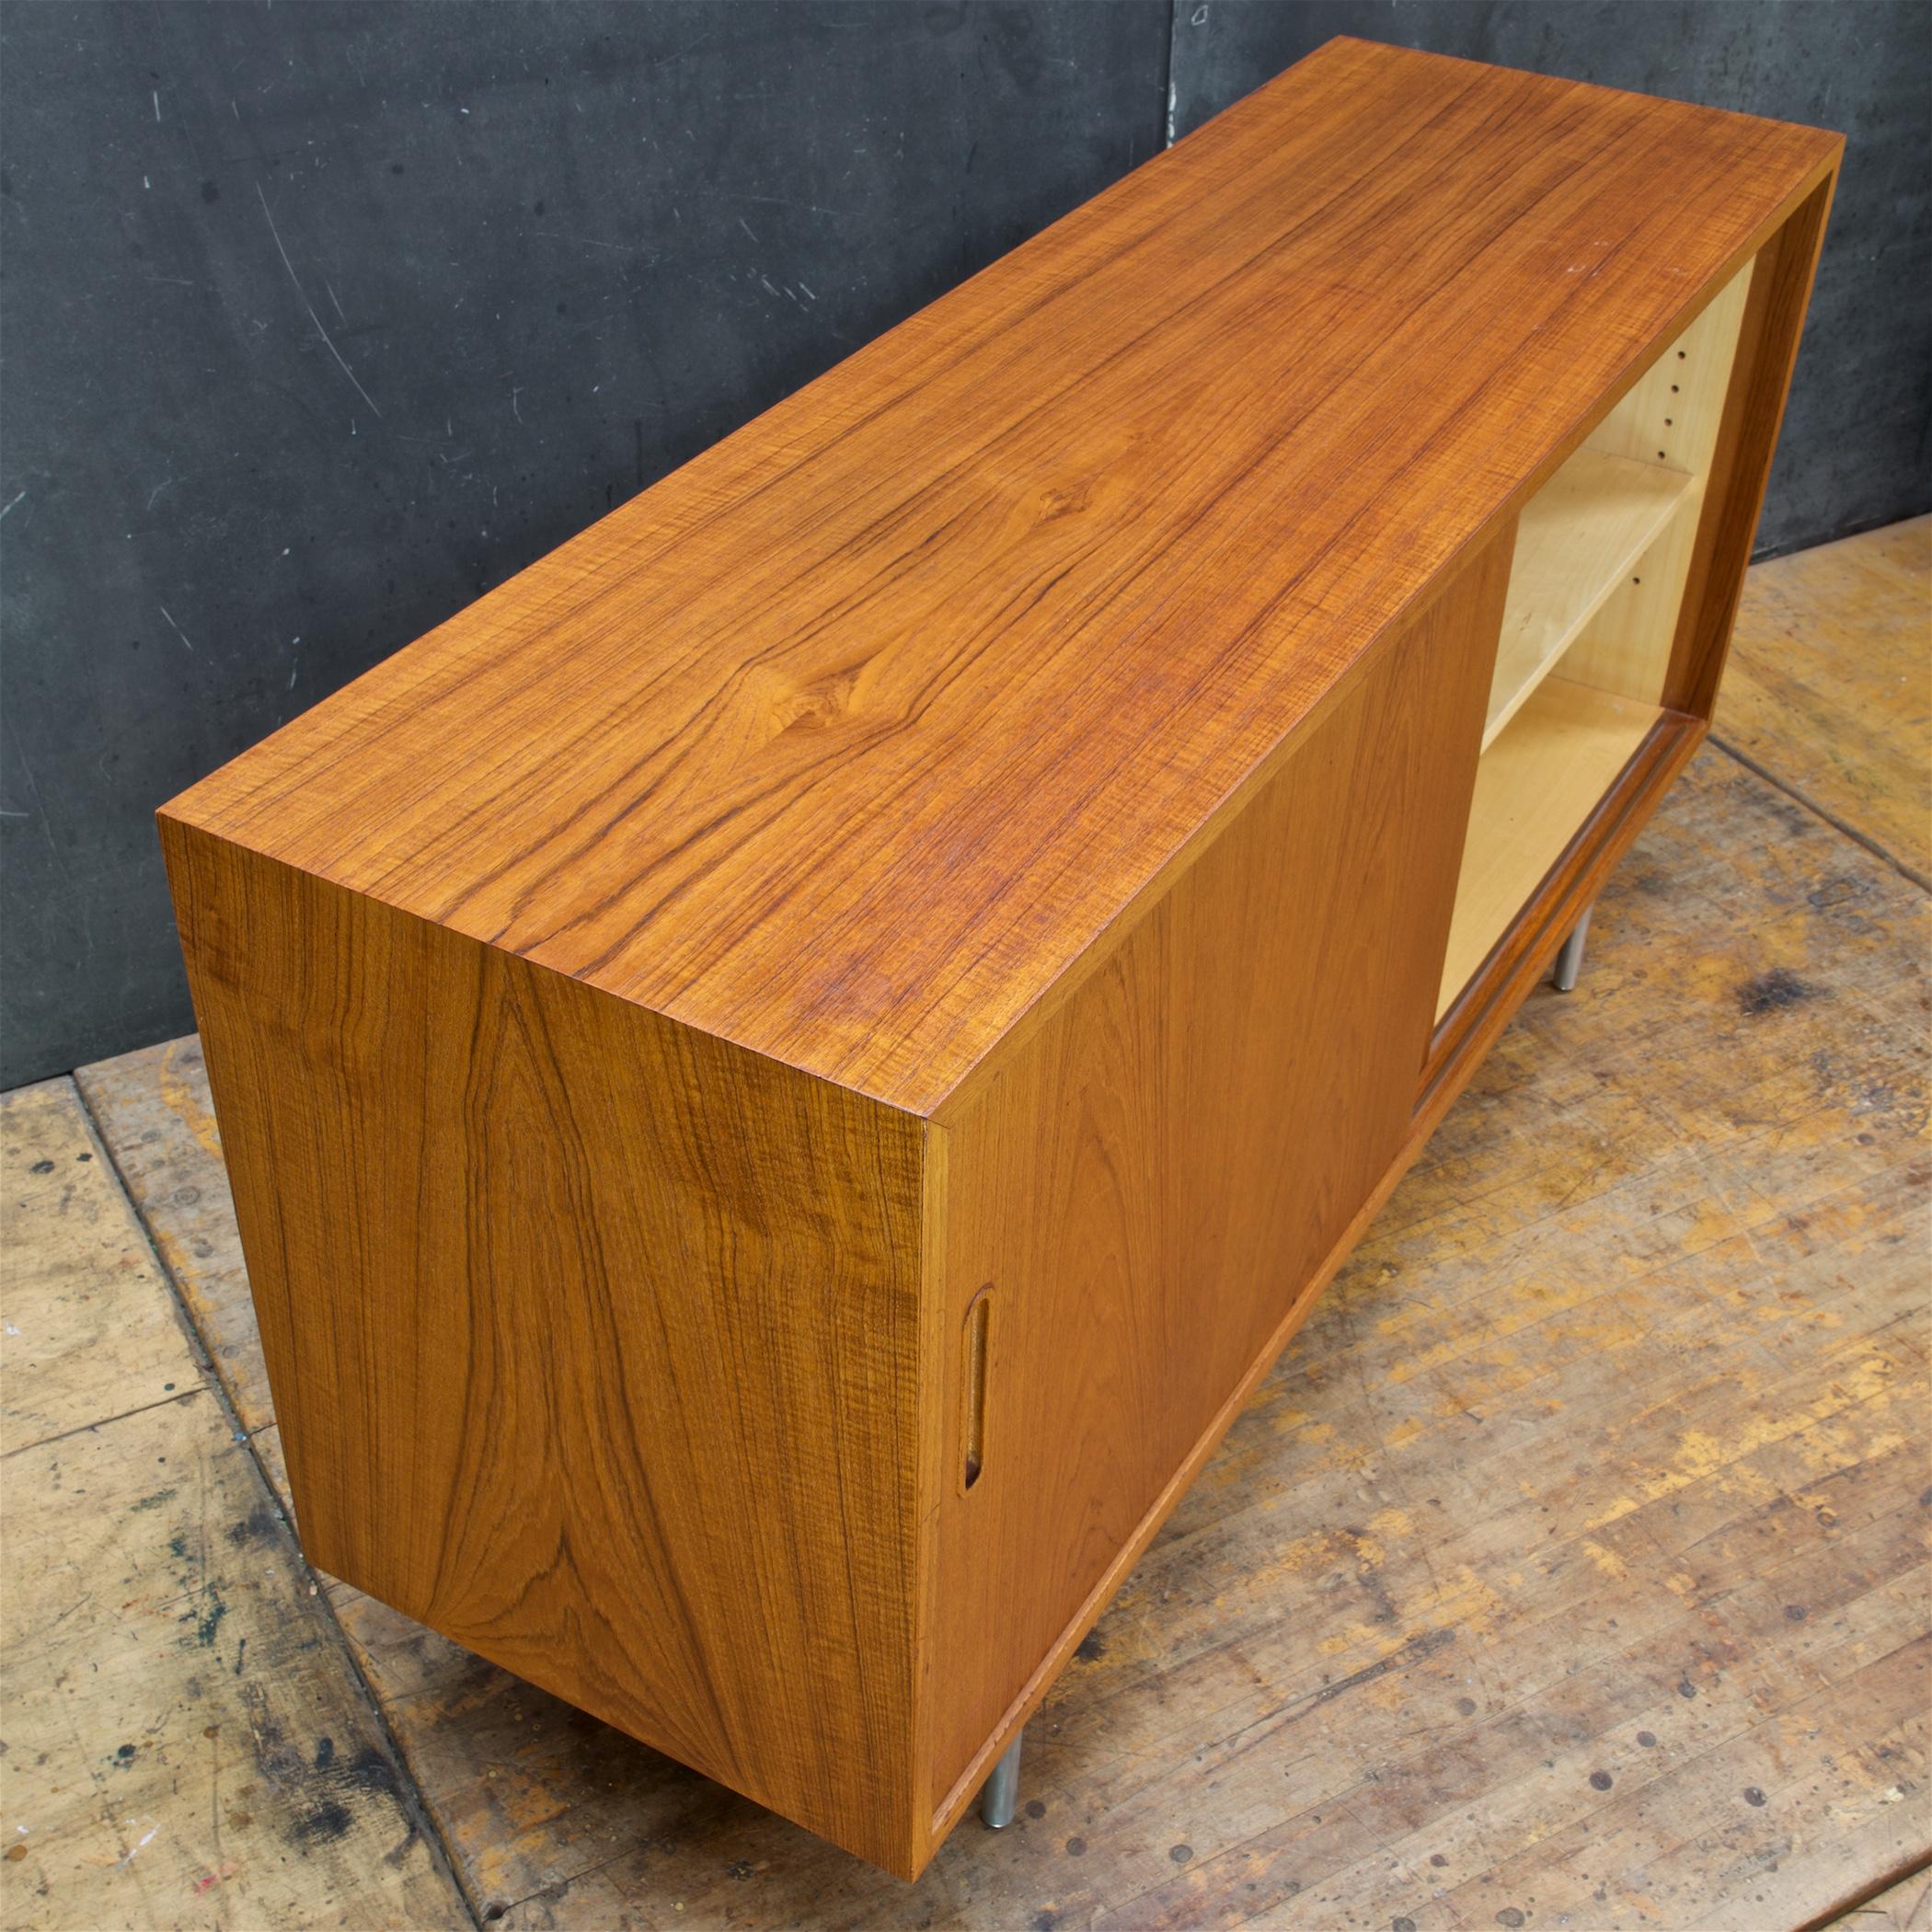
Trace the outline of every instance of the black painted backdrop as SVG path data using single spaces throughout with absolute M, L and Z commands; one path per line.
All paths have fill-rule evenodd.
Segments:
M 1 1087 L 182 1030 L 191 1025 L 151 823 L 154 806 L 1144 158 L 1333 31 L 1351 30 L 1850 129 L 1853 155 L 1764 535 L 1784 548 L 1923 508 L 1929 374 L 1925 323 L 1926 20 L 1918 1 L 1306 5 L 1298 0 L 1044 0 L 1012 6 L 726 0 L 239 4 L 0 4 L 0 713 Z

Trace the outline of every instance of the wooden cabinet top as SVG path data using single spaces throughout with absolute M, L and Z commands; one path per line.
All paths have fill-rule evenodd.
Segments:
M 1552 468 L 1662 344 L 1836 162 L 1838 135 L 1356 41 L 1337 40 L 181 796 L 166 814 L 897 1107 L 931 1114 L 1116 923 L 1133 914 L 1284 753 L 1298 725 L 1347 684 L 1367 650 Z

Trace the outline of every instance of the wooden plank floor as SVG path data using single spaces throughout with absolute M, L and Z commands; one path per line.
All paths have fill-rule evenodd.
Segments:
M 903 1927 L 1678 1927 L 1919 1926 L 1932 1837 L 1928 1412 L 1927 904 L 1923 796 L 1931 520 L 1763 567 L 1754 576 L 1719 729 L 1752 763 L 1708 747 L 1604 897 L 1579 992 L 1533 999 L 1030 1726 L 1019 1821 L 997 1836 L 969 1819 L 915 1888 L 888 1880 L 301 1565 L 199 1052 L 182 1040 L 6 1097 L 6 1739 L 0 1909 L 6 1926 Z
M 1847 1912 L 1838 1923 L 1845 1932 L 1932 1932 L 1932 1870 L 1923 1869 Z
M 72 1081 L 62 1078 L 6 1096 L 4 1160 L 8 1240 L 0 1428 L 5 1464 L 5 1755 L 0 1757 L 1 1903 L 7 1926 L 463 1925 L 467 1915 L 420 1803 L 246 1442 L 239 1441 Z
M 1868 837 L 1927 884 L 1932 879 L 1932 665 L 1926 588 L 1932 567 L 1932 517 L 1923 517 L 1758 566 L 1750 572 L 1740 617 L 1740 637 L 1715 722 L 1722 742 L 1858 835 Z

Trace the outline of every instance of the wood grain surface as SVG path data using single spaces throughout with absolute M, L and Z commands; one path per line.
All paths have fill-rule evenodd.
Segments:
M 1591 437 L 1591 446 L 1641 460 L 1661 462 L 1686 477 L 1686 495 L 1665 528 L 1594 617 L 1568 655 L 1566 675 L 1646 703 L 1662 703 L 1718 443 L 1732 402 L 1731 376 L 1755 262 L 1732 279 L 1693 325 L 1639 381 Z
M 174 802 L 174 817 L 773 1058 L 928 1114 L 1319 705 L 1336 700 L 1365 654 L 1560 461 L 1661 346 L 1836 165 L 1838 136 L 1351 40 L 1338 40 Z M 1763 277 L 1771 331 L 1803 290 Z M 1743 558 L 1727 535 L 1716 575 Z
M 1542 680 L 1500 737 L 1484 750 L 1473 792 L 1448 943 L 1436 1003 L 1438 1018 L 1453 1006 L 1605 797 L 1659 720 L 1658 708 L 1558 676 Z
M 1932 1869 L 1924 1869 L 1882 1891 L 1833 1923 L 1846 1932 L 1932 1932 Z
M 1678 848 L 1605 894 L 1666 981 L 1646 1032 L 1609 1030 L 1579 1074 L 1544 1000 L 1497 1053 L 1519 1087 L 1537 1044 L 1593 1156 L 1497 1202 L 1455 1143 L 1344 1273 L 1340 1305 L 1385 1310 L 1348 1354 L 1376 1449 L 1299 1463 L 1257 1501 L 1179 1489 L 1455 1091 L 1497 1097 L 1477 1061 L 1703 733 L 1828 199 L 1836 138 L 1342 41 L 177 803 L 163 821 L 275 1404 L 239 1403 L 232 1441 L 301 1495 L 303 1535 L 399 1736 L 461 1756 L 454 1703 L 489 1714 L 495 1773 L 434 1810 L 477 1913 L 535 1926 L 565 1900 L 614 1922 L 814 1915 L 902 1924 L 906 1900 L 719 1792 L 700 1770 L 897 1872 L 914 1875 L 1010 1725 L 1048 1699 L 1036 1824 L 1070 1807 L 1050 1896 L 1029 1883 L 1024 1824 L 989 1874 L 942 1850 L 926 1910 L 1135 1926 L 1340 1913 L 1453 1925 L 1504 1896 L 1519 1919 L 1689 1897 L 1710 1923 L 1752 1926 L 1769 1883 L 1751 1812 L 1826 1811 L 1779 1894 L 1827 1908 L 1922 1831 L 1927 1650 L 1908 1406 L 1926 1394 L 1913 1215 L 1924 1205 L 1922 892 L 1732 763 L 1703 789 L 1728 871 Z M 1759 246 L 1660 718 L 1430 1041 L 1513 515 L 1608 406 Z M 78 1269 L 18 1419 L 34 1455 L 117 1346 Z M 1385 1418 L 1412 1392 L 1452 1433 L 1519 1397 L 1508 1428 L 1384 1489 Z M 989 1285 L 994 1363 L 980 1480 L 960 1482 L 955 1337 Z M 535 1684 L 677 1755 L 677 1772 L 573 1712 L 542 1746 L 604 1787 L 559 1804 L 512 1736 L 557 1711 Z M 121 1169 L 167 1221 L 159 1178 L 214 1157 L 181 1107 Z M 1307 1719 L 1348 1696 L 1356 1779 L 1305 1788 Z M 1204 1530 L 1206 1559 L 1249 1542 L 1208 1593 L 1133 1594 Z M 1601 1374 L 1588 1456 L 1538 1383 Z M 1453 1681 L 1482 1724 L 1448 1745 L 1409 1719 Z M 1542 1785 L 1566 1722 L 1592 1749 L 1587 1790 Z M 1723 1057 L 1693 1064 L 1671 1026 L 1698 994 Z M 1602 1607 L 1614 1670 L 1552 1664 Z M 1327 1599 L 1283 1616 L 1282 1585 L 1320 1558 Z M 1074 1645 L 1174 1506 L 1119 1611 Z M 790 1859 L 812 1892 L 733 1892 Z M 1696 1808 L 1710 1774 L 1740 1790 L 1741 1817 Z M 215 1359 L 237 1390 L 257 1368 L 238 1336 Z M 1597 1245 L 1552 1271 L 1546 1244 L 1579 1229 Z M 183 1294 L 192 1319 L 231 1320 L 233 1298 Z M 663 1908 L 680 1844 L 707 1861 Z M 1735 926 L 1745 854 L 1766 904 Z M 1305 1343 L 1283 1386 L 1328 1386 Z M 156 1247 L 180 1271 L 195 1246 L 174 1224 Z M 1742 977 L 1735 946 L 1779 947 Z
M 1430 1034 L 1512 546 L 1506 529 L 1338 706 L 1299 740 L 1295 753 L 1224 835 L 948 1127 L 944 1276 L 949 1388 L 962 1386 L 966 1315 L 983 1294 L 992 1323 L 983 1467 L 973 1485 L 941 1484 L 930 1645 L 946 1689 L 937 1714 L 932 1799 L 943 1830 L 968 1800 L 1012 1728 L 1038 1700 L 1340 1258 L 1338 1246 L 1409 1135 L 1415 1084 Z
M 904 1877 L 914 1878 L 1532 982 L 1695 745 L 1801 316 L 1837 137 L 1340 41 L 1205 132 L 161 812 L 163 840 L 305 1548 L 342 1581 Z M 1546 681 L 1477 765 L 1506 606 L 1551 633 L 1535 672 L 1620 588 L 1688 485 L 1666 460 L 1578 450 L 1650 405 L 1701 331 L 1740 344 L 1705 385 L 1708 467 L 1667 680 L 1658 622 L 1656 706 Z M 1665 165 L 1697 192 L 1660 201 Z
M 661 1019 L 564 977 L 201 834 L 167 825 L 167 854 L 305 1550 L 323 1569 L 890 1869 L 914 1869 L 927 1844 L 914 1624 L 922 1431 L 923 1126 L 909 1116 Z
M 1535 890 L 1529 901 L 1439 1020 L 1423 1071 L 1415 1122 L 1423 1135 L 1438 1122 L 1472 1071 L 1546 973 L 1558 950 L 1631 846 L 1653 808 L 1703 742 L 1703 727 L 1680 714 L 1665 711 L 1641 742 L 1618 777 Z
M 1566 676 L 1577 675 L 1573 645 L 1606 601 L 1629 581 L 1629 574 L 1684 505 L 1689 479 L 1672 469 L 1586 446 L 1575 453 L 1524 508 L 1483 736 L 1486 750 L 1560 661 Z M 1655 707 L 1661 698 L 1661 674 L 1647 693 L 1628 693 Z
M 188 1926 L 423 1928 L 461 1923 L 463 1898 L 434 1846 L 433 1834 L 259 1468 L 204 1377 L 167 1282 L 73 1082 L 62 1078 L 0 1099 L 0 1179 L 6 1207 L 4 1368 L 10 1430 L 1 1467 L 8 1580 L 0 1672 L 6 1700 L 0 1919 L 11 1932 L 167 1932 Z M 219 1156 L 211 1143 L 190 1142 L 183 1167 L 221 1192 Z M 94 1311 L 93 1346 L 68 1348 L 77 1301 Z M 219 1306 L 224 1333 L 247 1337 L 247 1299 Z M 64 1408 L 51 1413 L 44 1392 L 52 1361 L 62 1363 Z M 216 1236 L 236 1254 L 232 1221 Z M 266 1403 L 258 1371 L 249 1392 Z
M 61 1101 L 57 1082 L 18 1092 L 8 1099 L 9 1159 L 6 1254 L 10 1289 L 33 1298 L 32 1326 L 8 1331 L 0 1387 L 0 1456 L 71 1435 L 102 1419 L 102 1389 L 112 1386 L 120 1409 L 132 1411 L 161 1402 L 192 1384 L 191 1363 L 151 1254 L 130 1239 L 113 1191 L 95 1187 L 98 1150 Z
M 155 1561 L 177 1533 L 205 1550 L 245 1671 L 211 1673 L 196 1640 L 141 1651 L 155 1697 L 223 1696 L 269 1657 L 260 1695 L 340 1741 L 343 1673 L 304 1678 L 318 1650 L 237 1628 L 252 1600 L 228 1533 L 255 1514 L 196 1481 L 157 1516 L 134 1476 L 89 1487 L 105 1534 L 78 1542 L 65 1509 L 58 1624 L 9 1623 L 9 1696 L 46 1680 L 68 1696 L 63 1724 L 6 1758 L 9 1840 L 27 1823 L 29 1853 L 0 1864 L 7 1925 L 173 1925 L 175 1892 L 129 1889 L 201 1826 L 211 1787 L 235 1802 L 223 1842 L 273 1867 L 275 1923 L 459 1925 L 469 1913 L 524 1932 L 832 1921 L 865 1927 L 1343 1922 L 1486 1926 L 1506 1910 L 1611 1932 L 1819 1925 L 1932 1850 L 1919 1682 L 1892 1659 L 1932 1626 L 1918 1423 L 1926 1407 L 1927 1098 L 1922 1042 L 1928 928 L 1925 891 L 1861 845 L 1899 811 L 1897 771 L 1932 761 L 1916 666 L 1932 550 L 1909 525 L 1755 570 L 1731 673 L 1753 696 L 1754 753 L 1823 783 L 1857 839 L 1714 750 L 1703 753 L 1605 890 L 1577 994 L 1534 995 L 1049 1697 L 1030 1734 L 1020 1819 L 1004 1836 L 961 1828 L 910 1891 L 351 1588 L 318 1579 L 462 1879 L 466 1909 L 393 1905 L 391 1866 L 289 1847 L 306 1779 L 283 1801 L 254 1767 L 255 1733 L 228 1727 L 205 1775 L 175 1756 L 145 1793 L 136 1857 L 95 1811 L 32 1809 L 51 1787 L 88 1784 L 127 1738 L 121 1700 L 85 1695 L 126 1620 L 121 1564 Z M 287 1493 L 199 1048 L 189 1039 L 83 1071 L 79 1085 L 285 1511 Z M 142 1249 L 99 1240 L 71 1184 L 85 1141 L 10 1167 L 9 1361 L 77 1290 L 139 1275 Z M 212 1871 L 184 1860 L 179 1894 L 195 1923 L 257 1932 L 264 1915 Z M 1781 699 L 1794 643 L 1825 639 L 1858 674 Z M 114 1413 L 131 1364 L 109 1351 L 91 1356 L 98 1417 Z M 296 1563 L 285 1526 L 259 1520 L 261 1563 Z M 7 1466 L 9 1535 L 22 1535 L 24 1457 Z M 1848 597 L 1864 567 L 1904 581 Z M 367 1843 L 391 1844 L 378 1792 Z M 125 1297 L 109 1326 L 144 1333 Z
M 1932 517 L 1923 517 L 1754 568 L 1740 609 L 1733 656 L 1713 724 L 1724 740 L 1926 882 L 1932 880 L 1932 641 L 1928 641 L 1928 579 L 1932 579 Z M 1891 730 L 1871 730 L 1874 716 L 1892 720 Z
M 1754 265 L 1696 539 L 1687 570 L 1663 692 L 1664 705 L 1708 720 L 1722 677 L 1836 179 L 1835 168 L 1824 174 L 1769 240 Z
M 517 1932 L 825 1923 L 868 1928 L 1287 1924 L 1489 1926 L 1503 1909 L 1607 1932 L 1803 1926 L 1932 1847 L 1923 1683 L 1911 1667 L 1932 1617 L 1919 1422 L 1932 1394 L 1926 1347 L 1928 1104 L 1922 1044 L 1932 925 L 1924 891 L 1773 787 L 1706 749 L 1605 888 L 1578 993 L 1533 995 L 1029 1726 L 1020 1818 L 1005 1835 L 963 1823 L 911 1891 L 354 1591 L 327 1592 L 460 1868 L 472 1908 Z M 240 1264 L 235 1228 L 203 1207 L 221 1194 L 206 1084 L 192 1041 L 88 1070 L 82 1082 L 120 1161 L 139 1156 L 143 1215 L 190 1278 L 218 1282 Z M 1871 684 L 1850 691 L 1863 733 L 1904 741 L 1924 720 L 1909 698 Z M 248 1361 L 247 1303 L 205 1293 L 209 1351 Z M 111 1752 L 120 1738 L 98 1711 L 60 1750 Z M 1744 630 L 1740 657 L 1777 662 L 1777 633 Z M 286 1922 L 328 1921 L 320 1890 Z

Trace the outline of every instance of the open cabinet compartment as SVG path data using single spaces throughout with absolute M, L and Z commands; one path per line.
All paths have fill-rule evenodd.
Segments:
M 1662 715 L 1665 681 L 1752 276 L 1748 261 L 1524 505 L 1519 523 L 1437 1010 L 1438 1021 L 1446 1015 Z

